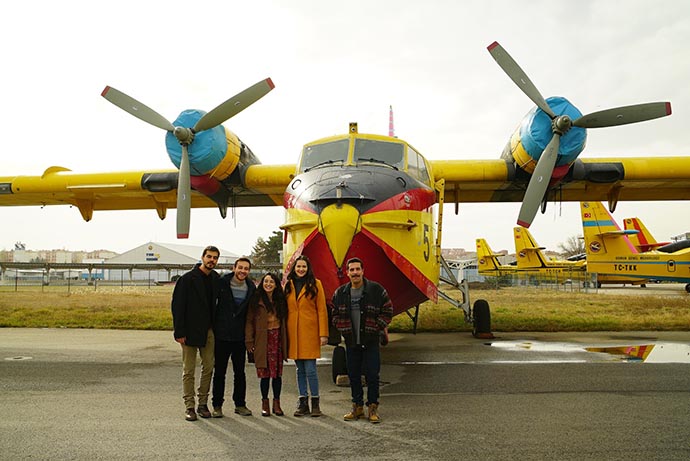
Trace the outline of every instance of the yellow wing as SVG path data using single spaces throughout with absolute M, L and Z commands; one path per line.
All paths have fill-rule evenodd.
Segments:
M 690 200 L 690 157 L 631 157 L 619 158 L 577 159 L 562 182 L 548 192 L 548 200 L 575 201 L 608 201 L 610 205 L 622 201 Z M 521 202 L 530 177 L 520 177 L 511 163 L 504 160 L 430 160 L 435 179 L 445 179 L 445 202 Z
M 167 209 L 176 207 L 178 170 L 159 170 L 99 173 L 75 173 L 63 167 L 50 167 L 40 176 L 26 176 L 0 177 L 0 206 L 21 206 L 70 205 L 78 207 L 84 219 L 90 221 L 95 210 L 119 210 L 156 209 L 162 220 L 165 216 Z M 225 184 L 230 192 L 229 205 L 238 207 L 251 206 L 269 206 L 282 205 L 283 193 L 294 174 L 295 165 L 266 165 L 256 164 L 247 167 L 242 180 L 234 184 L 229 180 Z M 192 207 L 216 207 L 216 203 L 203 194 L 192 191 Z

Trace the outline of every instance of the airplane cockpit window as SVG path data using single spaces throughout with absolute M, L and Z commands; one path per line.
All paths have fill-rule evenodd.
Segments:
M 306 146 L 303 150 L 300 162 L 300 172 L 305 172 L 316 167 L 324 165 L 341 164 L 345 164 L 348 155 L 349 139 L 343 139 L 337 141 L 321 144 Z
M 417 154 L 419 167 L 419 179 L 424 183 L 429 184 L 431 183 L 429 173 L 427 169 L 426 164 L 423 157 L 419 154 Z
M 361 139 L 357 139 L 355 143 L 353 161 L 355 164 L 360 163 L 378 163 L 390 166 L 400 170 L 404 170 L 404 145 L 401 143 L 395 143 Z
M 416 178 L 420 181 L 425 184 L 430 185 L 430 180 L 428 171 L 423 157 L 413 149 L 410 147 L 408 147 L 408 173 L 412 176 Z

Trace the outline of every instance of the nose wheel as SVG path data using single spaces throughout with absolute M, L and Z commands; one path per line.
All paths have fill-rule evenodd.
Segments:
M 343 376 L 347 377 L 348 373 L 346 359 L 346 354 L 344 346 L 336 346 L 333 351 L 332 362 L 332 375 L 333 383 L 337 384 L 339 376 Z

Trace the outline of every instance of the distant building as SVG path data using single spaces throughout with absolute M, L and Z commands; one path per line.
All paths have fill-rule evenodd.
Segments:
M 200 262 L 204 246 L 185 245 L 169 243 L 149 242 L 103 261 L 108 264 L 122 264 L 124 269 L 107 269 L 103 272 L 105 280 L 137 280 L 168 281 L 176 275 L 180 275 L 194 267 L 196 263 Z M 232 265 L 239 256 L 227 250 L 219 249 L 221 253 L 218 264 Z M 184 266 L 184 269 L 166 270 L 165 266 Z M 137 270 L 127 270 L 125 266 L 137 266 Z M 145 266 L 151 266 L 148 271 Z

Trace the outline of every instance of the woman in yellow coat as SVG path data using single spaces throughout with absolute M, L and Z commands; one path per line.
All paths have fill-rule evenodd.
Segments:
M 320 357 L 321 346 L 326 345 L 328 338 L 328 322 L 325 295 L 321 281 L 315 278 L 309 259 L 304 255 L 300 255 L 295 261 L 287 277 L 285 288 L 288 309 L 287 324 L 288 346 L 288 358 L 295 360 L 299 400 L 294 416 L 303 416 L 309 414 L 313 416 L 321 416 L 318 378 L 316 366 L 316 359 Z M 308 404 L 309 390 L 311 391 L 311 412 Z

